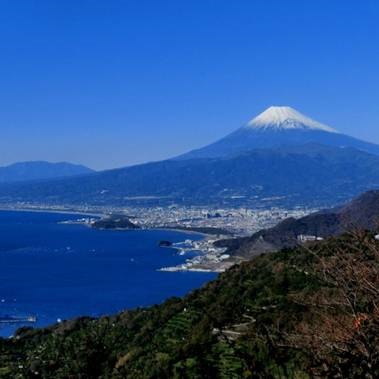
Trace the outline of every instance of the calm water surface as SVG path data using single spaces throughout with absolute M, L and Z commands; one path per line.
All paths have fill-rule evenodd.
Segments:
M 159 240 L 182 241 L 187 238 L 200 239 L 200 235 L 188 234 L 172 231 L 153 230 L 149 231 L 106 231 L 92 229 L 82 225 L 59 224 L 60 221 L 78 219 L 78 215 L 50 213 L 0 211 L 0 317 L 5 315 L 18 316 L 33 315 L 37 316 L 37 323 L 33 326 L 45 326 L 54 322 L 58 319 L 66 319 L 81 315 L 98 316 L 130 308 L 158 303 L 171 296 L 180 296 L 214 278 L 216 274 L 210 273 L 176 272 L 158 272 L 159 268 L 178 264 L 184 261 L 187 257 L 179 256 L 174 249 L 158 248 Z M 10 336 L 19 325 L 0 324 L 0 336 Z

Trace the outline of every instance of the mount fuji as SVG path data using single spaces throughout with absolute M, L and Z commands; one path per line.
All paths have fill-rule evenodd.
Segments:
M 379 145 L 374 144 L 357 139 L 341 133 L 334 129 L 310 118 L 290 107 L 286 106 L 271 106 L 239 129 L 214 143 L 202 148 L 194 150 L 178 157 L 179 159 L 210 158 L 222 157 L 235 155 L 257 149 L 296 146 L 313 143 L 336 147 L 350 147 L 377 155 L 379 155 Z
M 0 183 L 0 203 L 25 202 L 43 204 L 68 204 L 118 206 L 150 206 L 178 204 L 195 205 L 270 207 L 275 206 L 330 206 L 346 201 L 363 192 L 379 188 L 379 146 L 350 137 L 310 118 L 289 107 L 270 107 L 238 130 L 213 144 L 172 159 L 95 173 L 78 177 L 4 185 Z

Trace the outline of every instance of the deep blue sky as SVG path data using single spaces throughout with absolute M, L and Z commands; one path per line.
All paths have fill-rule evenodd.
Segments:
M 206 144 L 234 130 L 270 105 L 289 105 L 308 115 L 345 133 L 379 143 L 379 1 L 373 0 L 234 0 L 119 0 L 1 0 L 0 5 L 0 137 L 1 165 L 23 160 L 71 161 L 102 169 L 169 157 Z

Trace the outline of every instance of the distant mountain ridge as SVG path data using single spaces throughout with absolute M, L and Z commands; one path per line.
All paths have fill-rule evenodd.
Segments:
M 93 173 L 94 171 L 84 166 L 65 162 L 54 163 L 43 161 L 28 161 L 24 162 L 20 162 L 7 166 L 0 167 L 0 183 L 7 183 L 38 180 L 43 180 L 61 177 L 65 177 Z
M 286 146 L 298 146 L 310 143 L 315 143 L 333 147 L 352 147 L 372 154 L 379 155 L 379 145 L 363 141 L 343 134 L 330 127 L 312 119 L 302 114 L 291 107 L 283 106 L 272 106 L 260 114 L 245 125 L 234 132 L 219 140 L 205 147 L 191 151 L 178 157 L 177 159 L 212 158 L 236 155 L 259 148 L 274 148 Z
M 246 258 L 250 258 L 255 255 L 287 248 L 293 247 L 299 244 L 299 236 L 311 236 L 324 238 L 341 234 L 356 229 L 375 231 L 379 231 L 379 190 L 375 190 L 364 193 L 350 202 L 337 208 L 318 212 L 298 219 L 289 218 L 281 222 L 273 228 L 262 230 L 249 237 L 220 241 L 216 245 L 221 246 L 228 247 L 233 250 L 235 255 Z
M 263 206 L 267 198 L 277 198 L 278 205 L 319 204 L 334 204 L 346 201 L 362 192 L 379 187 L 379 157 L 351 148 L 335 148 L 313 144 L 276 149 L 259 149 L 233 157 L 214 159 L 171 160 L 146 164 L 101 172 L 89 175 L 23 184 L 6 185 L 0 186 L 0 202 L 23 201 L 49 203 L 62 203 L 108 205 L 165 205 L 174 203 L 228 206 L 242 205 L 255 206 Z

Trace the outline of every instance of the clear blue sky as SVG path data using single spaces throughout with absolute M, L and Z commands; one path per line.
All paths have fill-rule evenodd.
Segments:
M 373 0 L 163 0 L 1 0 L 0 5 L 0 148 L 1 152 L 0 165 L 23 160 L 71 161 L 99 169 L 123 166 L 135 163 L 166 158 L 209 143 L 234 130 L 270 105 L 289 105 L 312 117 L 345 133 L 379 143 L 379 1 Z

